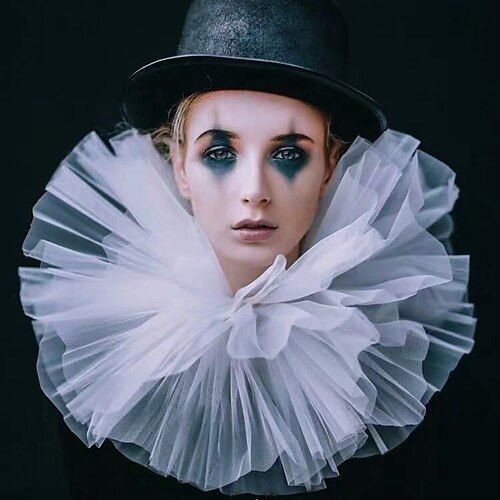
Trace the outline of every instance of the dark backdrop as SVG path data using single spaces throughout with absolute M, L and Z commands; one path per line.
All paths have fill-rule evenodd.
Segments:
M 344 0 L 343 5 L 351 26 L 352 83 L 384 105 L 391 127 L 412 134 L 422 141 L 421 148 L 445 161 L 456 170 L 461 195 L 455 209 L 456 230 L 453 242 L 457 253 L 471 254 L 470 298 L 475 304 L 479 320 L 474 351 L 463 358 L 442 392 L 432 398 L 425 420 L 404 443 L 384 456 L 350 460 L 340 465 L 340 477 L 329 481 L 329 497 L 338 500 L 375 498 L 394 499 L 470 498 L 496 478 L 495 455 L 489 457 L 498 419 L 498 332 L 493 300 L 493 284 L 497 278 L 495 234 L 498 229 L 498 158 L 498 80 L 494 74 L 498 52 L 497 41 L 499 13 L 496 0 L 411 0 Z M 1 461 L 3 498 L 95 499 L 100 498 L 202 498 L 208 496 L 172 478 L 165 479 L 126 459 L 109 443 L 88 450 L 63 424 L 61 416 L 39 389 L 35 368 L 37 347 L 28 319 L 22 314 L 18 298 L 17 266 L 35 264 L 22 256 L 21 244 L 31 222 L 31 210 L 56 166 L 83 135 L 116 119 L 116 103 L 125 78 L 144 63 L 174 53 L 187 1 L 34 1 L 12 2 L 2 9 L 6 37 L 2 67 L 3 181 L 4 221 L 9 225 L 2 246 L 8 260 L 3 281 L 7 283 L 4 309 L 10 316 L 2 335 L 2 387 L 6 392 L 2 413 L 5 419 Z

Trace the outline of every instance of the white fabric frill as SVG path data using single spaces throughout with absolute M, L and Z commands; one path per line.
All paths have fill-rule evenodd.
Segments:
M 303 242 L 301 257 L 287 269 L 284 255 L 278 255 L 263 274 L 232 296 L 210 243 L 177 191 L 170 163 L 159 154 L 149 137 L 132 128 L 110 139 L 114 154 L 94 131 L 88 134 L 59 165 L 33 209 L 33 222 L 23 244 L 23 254 L 41 261 L 40 267 L 19 267 L 23 311 L 31 317 L 39 348 L 37 367 L 41 388 L 61 412 L 67 425 L 89 447 L 109 439 L 124 455 L 164 476 L 172 476 L 206 491 L 219 488 L 222 493 L 289 494 L 326 488 L 325 478 L 338 476 L 338 465 L 346 459 L 384 453 L 401 443 L 424 418 L 426 402 L 443 386 L 463 354 L 473 349 L 475 320 L 467 295 L 469 260 L 467 255 L 453 255 L 447 242 L 453 228 L 450 213 L 458 195 L 454 172 L 445 164 L 418 149 L 419 140 L 389 128 L 373 144 L 359 136 L 342 157 L 313 224 Z

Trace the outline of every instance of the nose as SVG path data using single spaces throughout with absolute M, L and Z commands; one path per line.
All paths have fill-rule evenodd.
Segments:
M 250 203 L 256 205 L 262 205 L 269 204 L 271 200 L 270 184 L 268 178 L 266 170 L 266 164 L 257 158 L 254 158 L 244 162 L 242 166 L 241 201 L 246 204 Z

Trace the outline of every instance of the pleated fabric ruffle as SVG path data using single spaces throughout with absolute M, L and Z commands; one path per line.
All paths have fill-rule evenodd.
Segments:
M 131 129 L 111 138 L 112 153 L 95 132 L 88 134 L 57 168 L 33 211 L 33 222 L 23 244 L 23 253 L 40 261 L 40 267 L 19 267 L 23 311 L 30 316 L 39 347 L 37 367 L 41 388 L 61 412 L 67 425 L 89 447 L 109 439 L 123 454 L 164 476 L 170 475 L 204 490 L 220 489 L 223 493 L 285 494 L 325 489 L 325 478 L 338 476 L 338 464 L 349 458 L 384 453 L 401 443 L 424 418 L 426 402 L 442 387 L 464 353 L 472 350 L 475 320 L 467 295 L 469 257 L 452 254 L 448 239 L 453 228 L 450 213 L 458 195 L 454 172 L 445 164 L 418 149 L 419 141 L 389 128 L 374 144 L 359 136 L 342 157 L 313 224 L 303 241 L 301 257 L 287 269 L 285 256 L 279 254 L 263 274 L 232 296 L 210 243 L 177 190 L 170 165 L 155 149 L 149 137 Z

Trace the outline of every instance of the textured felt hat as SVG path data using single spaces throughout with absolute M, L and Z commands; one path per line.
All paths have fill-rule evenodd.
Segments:
M 123 117 L 132 127 L 151 131 L 165 121 L 168 113 L 181 98 L 197 91 L 216 89 L 243 89 L 267 91 L 301 99 L 333 114 L 332 130 L 345 140 L 352 140 L 358 135 L 372 140 L 387 128 L 387 121 L 379 105 L 367 95 L 347 83 L 348 43 L 348 28 L 338 4 L 332 0 L 193 0 L 187 12 L 176 55 L 153 61 L 134 72 L 124 86 L 121 104 Z

